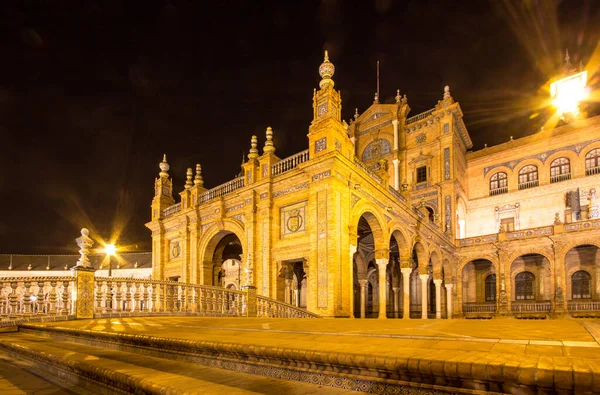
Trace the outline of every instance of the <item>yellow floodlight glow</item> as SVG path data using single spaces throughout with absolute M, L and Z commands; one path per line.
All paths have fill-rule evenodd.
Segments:
M 116 249 L 115 245 L 111 244 L 106 244 L 105 247 L 105 251 L 106 255 L 110 256 L 115 255 L 116 251 Z
M 557 108 L 559 113 L 563 116 L 567 114 L 577 115 L 579 111 L 579 104 L 587 97 L 588 93 L 586 88 L 587 76 L 587 71 L 583 71 L 557 81 L 550 84 L 550 91 L 553 104 Z

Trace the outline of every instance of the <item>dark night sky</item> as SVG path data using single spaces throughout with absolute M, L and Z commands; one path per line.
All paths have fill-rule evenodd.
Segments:
M 541 86 L 561 68 L 561 52 L 568 46 L 574 63 L 590 61 L 600 39 L 599 1 L 527 1 L 529 9 L 513 6 L 521 1 L 385 1 L 267 1 L 45 0 L 3 1 L 0 7 L 0 141 L 0 253 L 75 253 L 79 228 L 85 226 L 106 239 L 117 222 L 124 228 L 118 243 L 136 245 L 141 250 L 150 250 L 150 234 L 143 224 L 149 220 L 154 181 L 163 152 L 168 155 L 176 193 L 182 190 L 186 168 L 201 162 L 206 188 L 231 180 L 239 171 L 242 153 L 247 153 L 251 134 L 257 134 L 262 148 L 265 127 L 273 126 L 278 157 L 282 158 L 305 149 L 312 112 L 312 90 L 318 87 L 318 68 L 326 48 L 337 70 L 334 79 L 343 99 L 343 118 L 349 119 L 357 106 L 361 113 L 371 104 L 376 85 L 375 61 L 381 61 L 381 101 L 392 102 L 397 88 L 407 95 L 413 116 L 434 106 L 447 83 L 461 106 L 476 149 L 533 133 L 543 122 L 547 112 L 535 110 L 535 104 L 548 95 Z M 594 85 L 598 85 L 597 69 L 588 71 Z

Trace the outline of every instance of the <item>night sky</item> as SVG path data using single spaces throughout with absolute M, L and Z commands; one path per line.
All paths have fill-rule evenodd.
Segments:
M 312 94 L 320 79 L 317 71 L 326 48 L 337 70 L 333 78 L 343 98 L 343 118 L 350 119 L 356 106 L 361 113 L 372 103 L 376 85 L 376 61 L 380 60 L 381 102 L 392 103 L 397 89 L 408 96 L 412 116 L 434 107 L 447 83 L 455 100 L 459 101 L 476 149 L 535 133 L 544 122 L 549 111 L 537 108 L 548 97 L 543 85 L 560 71 L 565 47 L 570 50 L 572 64 L 588 63 L 597 51 L 600 34 L 600 1 L 393 1 L 389 0 L 339 1 L 245 1 L 5 0 L 0 7 L 0 155 L 0 253 L 75 253 L 79 228 L 88 226 L 95 236 L 107 239 L 115 229 L 122 231 L 118 243 L 141 251 L 150 249 L 150 233 L 143 225 L 149 221 L 154 179 L 163 153 L 167 153 L 177 194 L 183 189 L 186 168 L 201 162 L 207 189 L 227 181 L 238 175 L 243 154 L 248 152 L 251 135 L 257 134 L 262 148 L 266 126 L 273 126 L 277 156 L 283 158 L 307 148 L 307 134 L 312 115 Z M 598 88 L 598 61 L 588 76 Z

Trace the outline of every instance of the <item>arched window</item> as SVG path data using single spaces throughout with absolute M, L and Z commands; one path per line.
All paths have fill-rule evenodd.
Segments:
M 587 153 L 585 158 L 586 176 L 598 174 L 600 173 L 600 149 L 596 148 Z
M 571 175 L 570 162 L 567 158 L 562 157 L 556 159 L 552 161 L 550 165 L 550 169 L 551 183 L 563 181 L 571 179 Z
M 496 276 L 495 274 L 491 274 L 486 277 L 485 282 L 485 301 L 488 302 L 492 302 L 496 300 Z
M 530 272 L 521 272 L 516 276 L 515 281 L 515 294 L 516 300 L 533 300 L 535 297 L 535 287 L 534 289 L 535 281 L 535 276 Z
M 581 270 L 576 272 L 572 276 L 572 283 L 571 281 L 572 289 L 572 299 L 591 299 L 591 277 L 589 273 L 585 271 Z
M 519 186 L 519 190 L 533 187 L 537 187 L 539 185 L 538 176 L 538 170 L 536 166 L 532 165 L 527 165 L 520 169 L 518 178 Z
M 508 192 L 508 188 L 507 175 L 505 172 L 498 172 L 493 175 L 490 179 L 489 190 L 490 188 L 490 196 L 492 196 Z

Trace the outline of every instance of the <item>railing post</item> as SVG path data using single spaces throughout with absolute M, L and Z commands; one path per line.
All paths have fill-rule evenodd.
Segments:
M 245 311 L 247 317 L 257 317 L 257 302 L 256 287 L 251 285 L 246 285 L 242 287 L 242 288 L 246 295 L 246 306 Z

